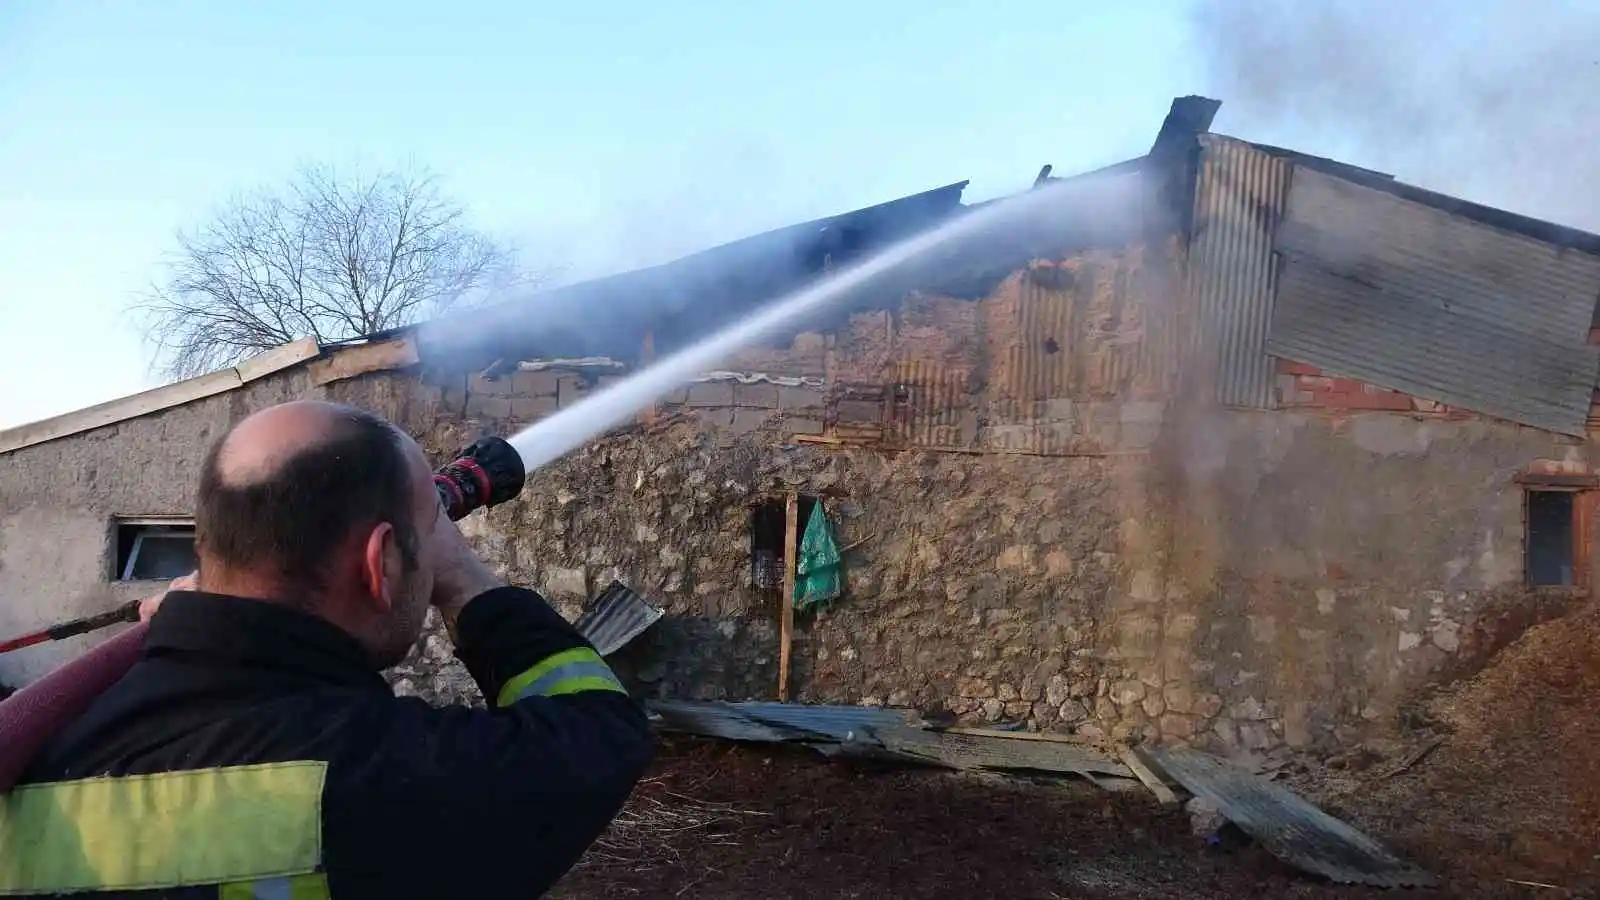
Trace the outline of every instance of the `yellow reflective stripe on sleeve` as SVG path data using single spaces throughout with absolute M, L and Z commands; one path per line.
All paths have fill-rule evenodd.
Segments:
M 296 761 L 22 786 L 0 797 L 0 895 L 64 893 L 75 891 L 135 890 L 265 879 L 313 873 L 321 858 L 321 800 L 327 765 L 319 761 Z
M 591 691 L 607 691 L 626 692 L 608 669 L 605 675 L 577 674 L 562 677 L 547 688 L 537 691 L 540 695 L 551 697 Z
M 506 682 L 497 696 L 497 705 L 503 708 L 529 696 L 549 697 L 590 691 L 627 692 L 597 652 L 587 647 L 578 647 L 552 655 Z
M 320 873 L 224 884 L 220 886 L 219 900 L 331 900 L 325 874 Z

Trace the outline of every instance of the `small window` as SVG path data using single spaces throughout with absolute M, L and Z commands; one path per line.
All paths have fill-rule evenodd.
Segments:
M 120 519 L 116 524 L 116 567 L 112 577 L 121 581 L 167 580 L 188 574 L 196 569 L 195 532 L 193 520 L 176 518 Z
M 751 581 L 757 589 L 775 591 L 782 590 L 785 559 L 786 501 L 781 499 L 763 502 L 751 508 Z M 797 553 L 799 542 L 816 502 L 816 497 L 801 495 L 798 500 L 797 525 L 793 552 Z
M 1526 563 L 1529 586 L 1573 586 L 1575 582 L 1575 492 L 1529 490 L 1527 494 L 1526 533 Z

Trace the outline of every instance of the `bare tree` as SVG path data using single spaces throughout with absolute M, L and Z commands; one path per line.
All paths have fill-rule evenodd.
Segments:
M 435 175 L 390 170 L 347 177 L 329 167 L 305 167 L 285 188 L 235 196 L 200 228 L 181 233 L 163 280 L 135 307 L 146 316 L 146 330 L 160 369 L 173 378 L 186 378 L 224 367 L 262 350 L 310 335 L 323 343 L 367 335 L 436 315 L 533 280 L 517 269 L 511 249 L 466 225 L 464 208 L 442 195 Z

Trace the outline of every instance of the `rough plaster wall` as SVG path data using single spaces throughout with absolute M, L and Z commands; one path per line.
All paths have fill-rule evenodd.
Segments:
M 210 442 L 249 410 L 298 396 L 307 390 L 304 372 L 292 371 L 254 382 L 245 388 L 86 433 L 17 450 L 0 458 L 0 635 L 14 635 L 80 616 L 97 613 L 158 589 L 160 582 L 122 583 L 112 581 L 114 545 L 113 517 L 124 515 L 191 515 L 196 473 Z M 0 655 L 0 680 L 13 685 L 25 684 L 116 632 L 112 629 Z
M 102 612 L 124 602 L 156 592 L 165 583 L 113 581 L 114 517 L 128 515 L 192 515 L 197 472 L 209 445 L 233 423 L 259 408 L 303 397 L 332 399 L 367 407 L 411 428 L 437 464 L 471 440 L 462 429 L 439 425 L 442 391 L 406 374 L 381 374 L 323 387 L 313 387 L 303 369 L 276 374 L 235 391 L 5 455 L 0 463 L 0 635 L 11 636 L 80 616 Z M 430 620 L 430 635 L 391 676 L 400 692 L 415 692 L 417 667 L 426 667 L 429 697 L 443 702 L 476 697 L 476 687 L 449 652 L 438 621 Z M 16 686 L 27 683 L 117 632 L 113 629 L 0 655 L 0 683 Z
M 1582 446 L 1536 430 L 1485 421 L 1423 421 L 1378 412 L 1342 417 L 1244 413 L 1175 407 L 1151 460 L 1149 517 L 1143 524 L 1159 550 L 1131 572 L 1123 653 L 1140 661 L 1144 689 L 1127 686 L 1166 737 L 1197 737 L 1261 753 L 1283 744 L 1344 743 L 1393 728 L 1409 703 L 1431 684 L 1478 667 L 1490 653 L 1531 624 L 1564 608 L 1567 596 L 1532 594 L 1521 587 L 1522 493 L 1512 479 L 1543 458 L 1587 470 Z M 1198 688 L 1207 709 L 1221 704 L 1224 717 L 1173 719 L 1166 714 Z M 1165 684 L 1160 700 L 1152 692 L 1157 680 Z

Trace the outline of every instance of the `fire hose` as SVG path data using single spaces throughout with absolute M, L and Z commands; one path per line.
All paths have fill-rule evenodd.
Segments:
M 9 791 L 43 743 L 83 713 L 97 697 L 117 682 L 141 657 L 147 624 L 141 623 L 72 660 L 0 702 L 0 794 Z M 479 507 L 491 507 L 515 498 L 524 486 L 526 474 L 521 456 L 506 440 L 496 437 L 484 437 L 470 444 L 457 458 L 436 470 L 433 482 L 447 516 L 455 522 Z M 0 643 L 0 653 L 77 635 L 124 622 L 139 622 L 137 600 L 109 612 L 70 621 Z

